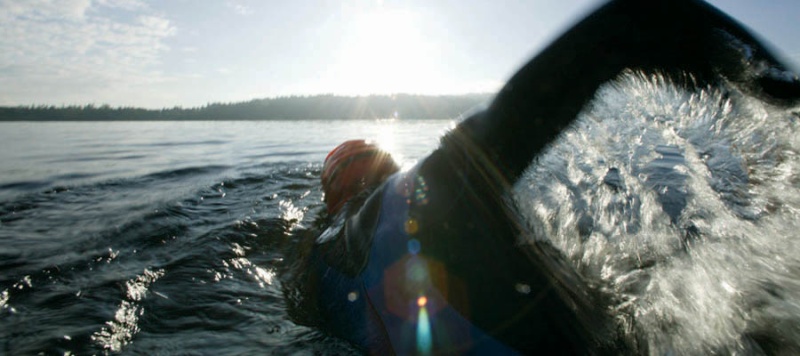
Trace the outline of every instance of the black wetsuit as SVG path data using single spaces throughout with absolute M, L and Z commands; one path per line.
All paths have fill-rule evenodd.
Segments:
M 608 311 L 609 300 L 586 283 L 551 245 L 531 234 L 509 200 L 510 189 L 533 159 L 576 118 L 601 85 L 614 79 L 625 69 L 661 74 L 688 90 L 726 83 L 777 104 L 800 103 L 800 82 L 771 74 L 785 69 L 776 58 L 742 27 L 701 0 L 618 0 L 609 2 L 569 30 L 528 63 L 506 85 L 486 110 L 465 120 L 443 138 L 441 146 L 410 171 L 396 174 L 362 201 L 353 200 L 314 243 L 308 256 L 306 293 L 325 330 L 346 339 L 372 353 L 544 353 L 577 354 L 638 352 L 630 334 L 621 342 Z M 520 240 L 537 241 L 520 245 Z

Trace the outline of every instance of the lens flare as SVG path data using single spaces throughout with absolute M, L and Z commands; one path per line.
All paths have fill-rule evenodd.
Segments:
M 417 255 L 421 250 L 421 245 L 418 239 L 409 239 L 407 243 L 407 247 L 410 254 L 415 255 Z
M 426 355 L 431 355 L 432 345 L 430 322 L 426 306 L 427 304 L 427 298 L 424 296 L 420 296 L 417 300 L 418 307 L 420 307 L 417 320 L 417 328 L 416 332 L 417 350 L 419 354 Z
M 427 302 L 427 298 L 424 296 L 420 296 L 417 300 L 417 304 L 420 308 L 424 308 L 426 306 Z
M 416 234 L 419 230 L 419 226 L 418 222 L 414 219 L 413 218 L 409 218 L 405 223 L 404 225 L 404 229 L 407 234 L 412 235 Z
M 421 176 L 416 176 L 416 182 L 414 194 L 415 200 L 417 204 L 424 205 L 428 204 L 429 200 L 427 195 L 428 189 L 425 179 Z

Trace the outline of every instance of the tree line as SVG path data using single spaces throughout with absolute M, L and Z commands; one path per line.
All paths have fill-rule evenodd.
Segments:
M 397 95 L 377 95 L 352 97 L 332 95 L 290 96 L 254 100 L 236 103 L 214 103 L 194 108 L 180 108 L 148 109 L 132 107 L 112 107 L 108 105 L 56 106 L 37 105 L 9 107 L 0 107 L 0 121 L 146 121 L 169 120 L 354 120 L 394 118 L 401 119 L 453 119 L 489 101 L 492 94 L 443 95 L 439 96 L 399 94 Z

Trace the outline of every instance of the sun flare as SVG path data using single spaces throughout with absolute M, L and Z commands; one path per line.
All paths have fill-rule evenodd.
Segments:
M 392 157 L 400 166 L 402 170 L 406 170 L 409 166 L 413 164 L 414 162 L 407 159 L 400 151 L 397 142 L 397 134 L 396 121 L 392 119 L 387 119 L 378 121 L 377 134 L 375 140 L 378 145 L 384 150 L 388 152 Z
M 426 40 L 421 28 L 421 23 L 415 13 L 405 10 L 378 8 L 365 11 L 356 11 L 353 15 L 352 30 L 345 34 L 343 43 L 338 60 L 333 67 L 338 81 L 339 92 L 356 95 L 371 94 L 384 94 L 402 92 L 436 91 L 438 76 L 435 69 L 435 48 L 430 41 Z

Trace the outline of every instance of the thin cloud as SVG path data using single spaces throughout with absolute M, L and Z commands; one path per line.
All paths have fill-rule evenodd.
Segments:
M 147 4 L 140 0 L 94 0 L 98 5 L 113 8 L 117 8 L 126 10 L 130 11 L 147 9 L 148 8 Z
M 136 0 L 71 0 L 57 1 L 35 0 L 22 2 L 11 0 L 0 0 L 0 104 L 17 103 L 28 99 L 32 93 L 41 93 L 38 97 L 47 98 L 48 103 L 83 103 L 81 98 L 92 97 L 101 100 L 110 93 L 127 86 L 145 84 L 167 79 L 158 69 L 162 55 L 170 49 L 164 41 L 176 33 L 176 28 L 165 18 L 151 12 L 143 2 Z
M 226 6 L 227 6 L 233 10 L 238 14 L 244 16 L 252 14 L 253 12 L 251 8 L 241 3 L 234 1 L 226 1 Z

